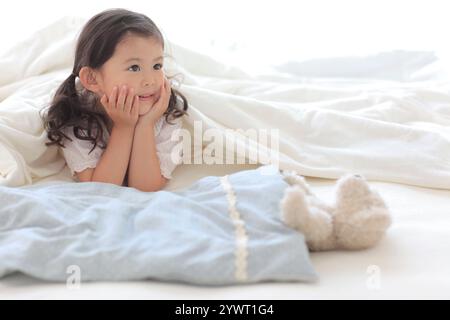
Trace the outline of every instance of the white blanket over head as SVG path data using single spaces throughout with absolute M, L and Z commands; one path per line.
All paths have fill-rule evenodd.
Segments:
M 185 118 L 185 128 L 193 132 L 195 121 L 201 121 L 203 131 L 216 127 L 223 139 L 244 145 L 248 160 L 262 162 L 255 151 L 257 146 L 266 150 L 261 141 L 251 144 L 239 134 L 226 134 L 226 129 L 261 129 L 265 130 L 280 129 L 278 146 L 269 144 L 265 146 L 279 148 L 279 168 L 298 171 L 302 175 L 336 179 L 347 172 L 356 172 L 365 175 L 367 179 L 402 183 L 430 187 L 450 189 L 450 85 L 444 81 L 427 79 L 427 72 L 437 65 L 432 53 L 394 52 L 366 58 L 326 59 L 287 64 L 265 75 L 249 75 L 242 69 L 227 66 L 205 55 L 182 48 L 172 43 L 167 43 L 167 52 L 175 58 L 165 62 L 168 75 L 181 73 L 185 76 L 180 89 L 190 102 L 189 117 Z M 45 147 L 46 137 L 38 112 L 48 105 L 58 86 L 71 72 L 76 38 L 86 20 L 78 18 L 64 18 L 33 35 L 13 48 L 0 59 L 0 185 L 19 186 L 59 173 L 66 163 L 55 146 Z M 203 140 L 202 146 L 206 147 L 211 141 Z

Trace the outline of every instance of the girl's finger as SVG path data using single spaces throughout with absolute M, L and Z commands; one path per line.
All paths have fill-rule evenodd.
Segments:
M 166 78 L 165 80 L 166 82 L 166 86 L 167 90 L 170 90 L 171 86 L 169 81 L 170 80 Z
M 134 101 L 134 96 L 135 98 L 134 92 L 134 88 L 130 88 L 126 97 L 126 98 L 123 111 L 128 114 L 130 113 L 131 108 Z
M 166 88 L 166 87 L 165 76 L 161 87 L 160 94 L 162 96 L 164 95 Z
M 139 113 L 139 97 L 140 96 L 136 95 L 135 94 L 133 103 L 131 113 L 133 116 L 137 116 Z
M 113 107 L 114 109 L 117 99 L 117 93 L 118 89 L 117 86 L 115 86 L 112 91 L 111 95 L 110 96 L 109 103 L 109 107 Z
M 171 92 L 171 86 L 169 82 L 167 84 L 167 94 L 168 98 L 170 98 Z
M 101 104 L 106 108 L 108 108 L 108 100 L 105 93 L 104 95 L 103 93 L 103 95 L 100 100 Z
M 164 77 L 163 85 L 161 87 L 159 102 L 161 102 L 165 101 L 165 100 L 167 93 L 167 85 L 166 80 Z
M 120 93 L 117 101 L 116 108 L 120 110 L 123 110 L 124 106 L 125 99 L 127 92 L 127 87 L 125 86 L 123 86 L 120 91 Z
M 171 86 L 169 81 L 166 77 L 165 81 L 166 87 L 166 91 L 169 92 L 171 91 Z
M 165 86 L 166 84 L 164 99 L 165 97 L 164 101 L 166 102 L 169 101 L 170 97 L 171 88 L 169 83 L 167 79 L 165 79 Z

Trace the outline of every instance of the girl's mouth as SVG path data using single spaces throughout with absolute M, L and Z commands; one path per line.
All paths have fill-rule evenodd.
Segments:
M 144 96 L 139 96 L 139 100 L 142 101 L 150 101 L 152 99 L 153 95 L 146 95 Z

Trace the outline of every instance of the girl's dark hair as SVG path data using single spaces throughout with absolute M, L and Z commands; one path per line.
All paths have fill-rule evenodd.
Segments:
M 124 36 L 130 33 L 159 39 L 164 49 L 164 40 L 160 31 L 153 21 L 145 15 L 123 9 L 111 9 L 102 12 L 91 18 L 83 28 L 77 42 L 74 65 L 71 75 L 59 86 L 53 99 L 45 114 L 41 114 L 49 142 L 45 142 L 47 146 L 56 144 L 64 148 L 64 139 L 72 140 L 63 133 L 65 129 L 72 126 L 75 137 L 79 139 L 92 141 L 93 145 L 91 153 L 99 143 L 101 148 L 107 148 L 103 137 L 104 130 L 111 127 L 111 122 L 106 112 L 97 108 L 99 98 L 94 94 L 86 90 L 78 90 L 76 86 L 76 78 L 81 68 L 86 66 L 96 70 L 112 57 L 117 44 L 122 40 Z M 187 114 L 188 104 L 187 99 L 178 91 L 172 88 L 168 108 L 164 114 L 167 122 Z

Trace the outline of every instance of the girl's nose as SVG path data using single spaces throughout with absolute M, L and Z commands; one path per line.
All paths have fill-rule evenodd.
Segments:
M 142 87 L 145 88 L 149 89 L 150 88 L 154 88 L 156 86 L 153 82 L 149 81 L 145 81 L 147 82 L 144 82 Z
M 143 80 L 143 86 L 145 87 L 154 86 L 155 84 L 156 83 L 154 78 L 152 77 L 148 77 Z

